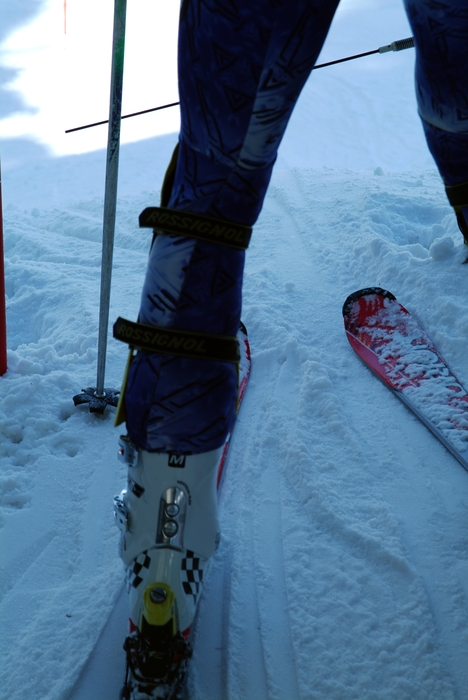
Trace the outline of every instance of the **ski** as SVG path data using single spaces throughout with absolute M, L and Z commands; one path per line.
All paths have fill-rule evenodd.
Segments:
M 358 291 L 348 296 L 343 306 L 343 313 L 345 329 L 349 343 L 359 357 L 424 424 L 468 471 L 468 394 L 446 363 L 429 337 L 413 315 L 399 303 L 393 294 L 378 287 L 370 287 Z
M 127 659 L 127 665 L 124 683 L 120 695 L 120 700 L 184 700 L 189 660 L 192 654 L 192 648 L 189 639 L 188 629 L 183 635 L 179 632 L 175 635 L 167 634 L 165 629 L 161 628 L 163 636 L 157 639 L 146 640 L 135 627 L 125 642 L 124 647 Z M 250 374 L 251 362 L 250 346 L 245 326 L 241 323 L 238 336 L 240 354 L 239 367 L 239 388 L 237 408 L 238 413 L 245 394 Z M 226 440 L 217 467 L 217 489 L 219 490 L 225 467 L 233 431 L 231 431 Z M 161 595 L 162 602 L 168 593 L 161 588 L 163 584 L 159 584 L 149 595 Z M 121 501 L 117 496 L 117 520 L 121 512 Z M 187 557 L 194 553 L 187 551 Z M 188 574 L 196 574 L 191 569 Z M 177 600 L 174 606 L 177 610 Z M 122 512 L 124 519 L 126 515 Z
M 238 335 L 240 353 L 239 372 L 239 390 L 237 408 L 238 413 L 242 402 L 250 375 L 251 361 L 251 354 L 249 341 L 246 328 L 241 321 L 240 329 Z M 233 431 L 231 430 L 227 438 L 223 449 L 218 468 L 217 484 L 218 490 L 220 484 L 228 452 L 229 446 Z

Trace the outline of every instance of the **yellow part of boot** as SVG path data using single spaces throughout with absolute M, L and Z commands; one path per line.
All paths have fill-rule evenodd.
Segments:
M 146 619 L 147 623 L 153 626 L 165 626 L 172 618 L 172 634 L 175 635 L 178 631 L 178 621 L 176 597 L 171 588 L 168 584 L 161 582 L 155 582 L 147 587 L 143 595 L 143 609 L 142 616 Z

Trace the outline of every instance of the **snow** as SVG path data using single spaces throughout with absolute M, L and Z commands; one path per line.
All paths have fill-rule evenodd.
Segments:
M 461 237 L 421 132 L 413 92 L 413 50 L 400 53 L 379 55 L 316 71 L 305 88 L 282 144 L 272 183 L 247 256 L 243 315 L 253 350 L 252 374 L 232 443 L 220 494 L 222 541 L 200 604 L 188 687 L 193 700 L 308 699 L 463 700 L 468 698 L 468 474 L 418 420 L 364 367 L 347 344 L 340 307 L 349 293 L 369 285 L 387 288 L 416 317 L 463 385 L 468 386 L 466 354 L 468 273 Z M 122 678 L 126 610 L 111 499 L 124 486 L 125 468 L 116 460 L 117 436 L 111 409 L 102 418 L 72 404 L 72 395 L 95 383 L 106 128 L 63 136 L 63 129 L 78 125 L 69 115 L 51 127 L 39 114 L 49 114 L 65 94 L 37 88 L 48 76 L 33 70 L 38 58 L 37 36 L 42 36 L 41 55 L 56 52 L 63 19 L 54 2 L 9 2 L 9 12 L 2 16 L 0 147 L 2 153 L 9 370 L 0 381 L 0 404 L 1 700 L 115 700 Z M 157 204 L 163 174 L 177 137 L 177 109 L 124 121 L 110 317 L 136 318 L 149 244 L 148 232 L 138 229 L 137 216 L 144 207 Z M 411 35 L 400 0 L 343 0 L 319 62 L 375 48 Z M 129 112 L 174 100 L 174 81 L 160 100 L 151 57 L 142 53 Z M 109 59 L 105 41 L 88 77 L 89 94 L 80 84 L 75 87 L 92 121 L 104 118 L 92 95 L 102 93 L 101 66 Z M 109 338 L 105 385 L 119 387 L 128 350 Z M 57 34 L 22 33 L 54 11 Z M 173 75 L 174 15 L 171 9 L 166 20 L 173 53 L 162 68 Z M 144 49 L 134 26 L 126 43 L 129 57 Z M 102 32 L 109 32 L 109 2 L 103 2 Z M 70 35 L 72 16 L 80 17 L 76 4 L 68 0 Z M 154 83 L 154 97 L 145 93 L 149 81 Z M 167 17 L 161 3 L 158 28 Z

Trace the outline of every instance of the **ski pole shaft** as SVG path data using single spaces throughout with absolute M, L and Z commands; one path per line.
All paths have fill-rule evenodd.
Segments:
M 366 52 L 343 58 L 321 64 L 316 65 L 311 69 L 314 70 L 326 67 L 353 60 L 370 55 L 379 53 L 379 49 Z
M 3 228 L 2 197 L 1 168 L 1 161 L 0 164 L 0 375 L 6 374 L 7 366 L 7 349 L 6 326 L 6 312 L 5 289 L 4 264 Z
M 121 116 L 121 120 L 141 115 L 160 110 L 180 105 L 179 101 L 153 108 L 146 109 Z M 66 130 L 65 133 L 70 133 L 101 125 L 107 124 L 109 120 L 104 120 L 96 122 L 90 124 Z
M 351 56 L 325 63 L 316 65 L 312 70 L 314 70 L 336 64 L 353 60 L 370 55 L 380 53 L 386 53 L 392 51 L 399 51 L 414 47 L 414 41 L 413 36 L 409 38 L 395 41 L 388 45 L 383 46 L 371 51 Z
M 386 53 L 392 51 L 399 51 L 414 47 L 414 39 L 411 37 L 406 39 L 398 40 L 374 50 L 339 59 L 329 62 L 323 64 L 315 65 L 313 70 L 357 59 L 363 57 L 379 53 Z M 181 102 L 173 102 L 168 104 L 136 112 L 122 116 L 121 120 L 155 111 L 163 110 L 171 107 L 178 106 Z M 65 133 L 70 133 L 90 128 L 108 123 L 107 119 L 100 121 L 77 127 L 66 130 Z
M 103 225 L 101 280 L 98 344 L 97 379 L 96 396 L 103 396 L 106 358 L 111 282 L 115 227 L 117 196 L 121 111 L 124 61 L 126 10 L 126 0 L 115 0 L 110 101 L 104 206 Z

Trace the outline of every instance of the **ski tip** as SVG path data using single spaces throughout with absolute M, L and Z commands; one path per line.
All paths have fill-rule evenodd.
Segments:
M 396 301 L 396 297 L 390 292 L 379 287 L 368 287 L 357 291 L 349 295 L 345 301 L 342 308 L 342 313 L 345 318 L 348 315 L 354 302 L 360 298 L 372 295 L 376 295 Z

